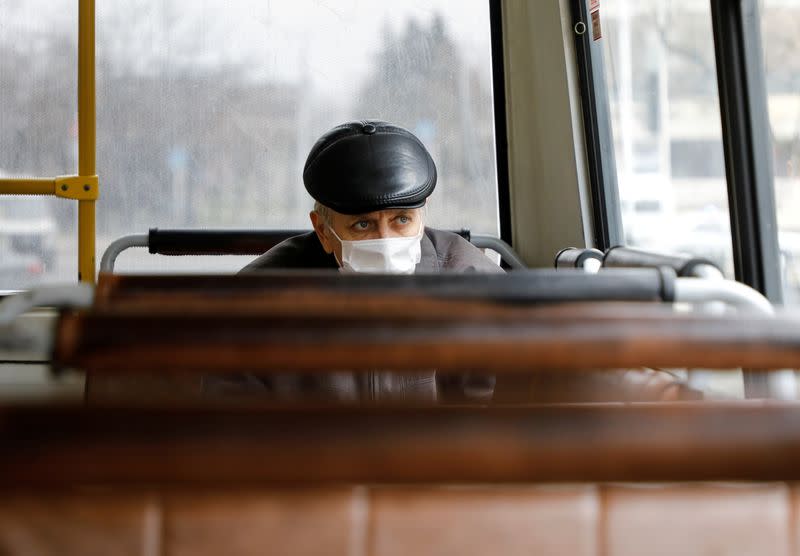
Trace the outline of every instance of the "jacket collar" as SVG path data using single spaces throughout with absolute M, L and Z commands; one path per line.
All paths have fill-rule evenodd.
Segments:
M 429 228 L 426 227 L 421 240 L 421 258 L 415 269 L 415 273 L 435 273 L 440 271 L 440 266 L 437 254 L 433 244 L 429 236 Z

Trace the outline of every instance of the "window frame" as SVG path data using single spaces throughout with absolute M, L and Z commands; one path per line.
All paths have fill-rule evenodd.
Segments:
M 504 51 L 503 46 L 502 4 L 501 0 L 488 0 L 489 10 L 490 40 L 492 72 L 492 93 L 494 116 L 496 170 L 498 214 L 500 239 L 513 246 L 510 193 L 508 134 L 506 104 Z
M 610 109 L 606 84 L 605 65 L 602 43 L 593 40 L 589 0 L 569 0 L 573 18 L 573 27 L 585 137 L 585 144 L 593 220 L 595 247 L 604 251 L 608 248 L 624 244 L 624 230 L 622 221 Z
M 726 171 L 735 275 L 736 279 L 761 292 L 775 305 L 783 302 L 773 176 L 766 84 L 757 0 L 710 0 L 711 5 Z

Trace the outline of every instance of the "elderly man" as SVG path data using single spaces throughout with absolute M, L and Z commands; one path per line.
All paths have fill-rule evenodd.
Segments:
M 303 181 L 315 204 L 310 216 L 314 231 L 285 240 L 245 267 L 242 273 L 274 268 L 291 269 L 338 269 L 343 272 L 404 274 L 446 272 L 503 272 L 501 268 L 458 234 L 425 227 L 426 201 L 436 187 L 437 171 L 432 157 L 418 138 L 403 128 L 381 121 L 355 121 L 339 125 L 322 136 L 311 149 L 304 168 Z M 208 377 L 206 391 L 263 391 L 277 400 L 298 399 L 341 402 L 376 402 L 389 400 L 438 401 L 489 401 L 495 381 L 493 376 L 463 374 L 441 378 L 433 370 L 416 373 L 397 373 L 382 371 L 362 373 L 330 373 L 323 377 L 295 374 L 266 377 L 247 375 L 239 377 Z
M 264 269 L 339 269 L 343 272 L 400 273 L 453 271 L 502 272 L 501 268 L 459 235 L 425 227 L 425 202 L 436 186 L 437 172 L 431 156 L 419 139 L 405 129 L 381 121 L 358 121 L 337 126 L 319 139 L 308 154 L 303 174 L 305 187 L 316 203 L 310 215 L 314 231 L 282 242 L 244 268 L 241 272 L 252 272 Z M 388 401 L 438 402 L 445 401 L 487 402 L 491 397 L 495 378 L 465 374 L 444 378 L 431 369 L 414 373 L 396 373 L 377 370 L 372 372 L 335 372 L 319 375 L 284 373 L 261 376 L 245 372 L 238 375 L 210 375 L 202 377 L 201 394 L 213 398 L 222 395 L 254 395 L 260 400 L 279 402 L 366 403 Z M 102 378 L 92 380 L 91 399 L 95 401 L 117 399 L 122 395 L 135 397 L 139 377 L 129 381 L 115 377 L 107 381 Z M 163 386 L 145 385 L 144 391 L 163 390 L 173 392 L 180 389 L 159 376 L 154 382 Z
M 436 186 L 437 174 L 434 162 L 421 141 L 406 129 L 379 121 L 357 121 L 339 125 L 321 137 L 311 149 L 303 173 L 304 185 L 316 204 L 310 216 L 314 232 L 288 239 L 249 264 L 243 271 L 271 268 L 338 268 L 344 272 L 411 274 L 415 272 L 503 272 L 480 251 L 457 234 L 425 227 L 425 202 Z

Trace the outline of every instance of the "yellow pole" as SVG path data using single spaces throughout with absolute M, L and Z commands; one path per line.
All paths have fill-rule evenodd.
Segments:
M 94 176 L 96 172 L 96 122 L 95 99 L 95 0 L 79 0 L 78 63 L 78 145 L 79 158 L 78 171 L 79 176 Z M 95 200 L 81 200 L 78 209 L 78 277 L 81 281 L 93 283 L 95 278 Z

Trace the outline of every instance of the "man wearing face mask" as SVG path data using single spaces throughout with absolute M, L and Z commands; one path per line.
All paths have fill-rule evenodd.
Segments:
M 311 149 L 304 168 L 303 181 L 315 204 L 310 216 L 314 231 L 284 241 L 245 267 L 244 272 L 270 268 L 338 268 L 343 272 L 408 274 L 416 272 L 502 272 L 501 268 L 495 264 L 478 249 L 456 234 L 425 227 L 425 202 L 436 186 L 437 174 L 434 162 L 421 141 L 406 129 L 379 121 L 357 121 L 339 125 L 321 137 Z
M 306 189 L 315 202 L 310 218 L 314 231 L 285 240 L 245 267 L 242 273 L 267 269 L 338 269 L 344 273 L 377 273 L 400 274 L 450 272 L 504 272 L 501 268 L 458 234 L 425 227 L 426 201 L 436 187 L 437 171 L 431 156 L 418 138 L 403 128 L 380 121 L 355 121 L 339 125 L 322 136 L 311 149 L 304 167 L 303 178 Z M 324 377 L 294 374 L 268 376 L 208 377 L 203 388 L 209 392 L 259 393 L 280 401 L 295 400 L 354 403 L 407 400 L 434 402 L 448 401 L 488 403 L 493 391 L 494 377 L 466 374 L 440 378 L 432 369 L 415 373 L 397 373 L 382 371 L 359 373 L 328 373 Z

